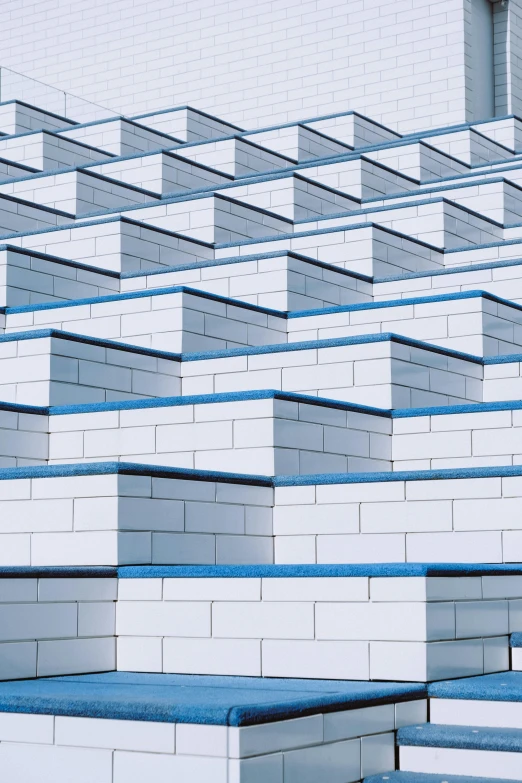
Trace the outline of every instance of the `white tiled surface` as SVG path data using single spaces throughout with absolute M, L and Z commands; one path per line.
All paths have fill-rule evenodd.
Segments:
M 386 772 L 393 762 L 395 718 L 394 703 L 386 706 L 307 717 L 245 727 L 133 721 L 39 715 L 5 714 L 0 721 L 0 762 L 4 770 L 11 770 L 22 780 L 30 782 L 45 778 L 66 782 L 72 774 L 76 780 L 86 781 L 94 779 L 103 783 L 117 783 L 125 778 L 137 781 L 150 774 L 161 783 L 172 780 L 172 773 L 182 783 L 211 779 L 220 783 L 266 780 L 293 783 L 304 780 L 317 783 L 324 773 L 339 783 L 358 782 L 364 775 Z M 421 709 L 425 701 L 407 703 L 412 708 Z M 332 719 L 336 725 L 335 737 L 331 731 Z

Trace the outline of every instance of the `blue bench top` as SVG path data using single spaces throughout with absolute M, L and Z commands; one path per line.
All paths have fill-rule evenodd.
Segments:
M 510 783 L 504 779 L 494 778 L 473 777 L 467 776 L 424 773 L 401 771 L 391 771 L 383 774 L 373 775 L 364 779 L 363 783 Z
M 424 723 L 399 729 L 397 733 L 397 746 L 407 746 L 449 748 L 515 752 L 522 753 L 522 729 L 514 729 L 499 727 L 479 727 Z
M 276 564 L 254 565 L 199 565 L 189 566 L 167 565 L 105 566 L 0 566 L 0 578 L 114 578 L 127 579 L 150 578 L 227 578 L 231 579 L 258 578 L 339 578 L 364 577 L 368 578 L 401 577 L 468 577 L 522 575 L 522 564 L 438 563 L 358 563 L 354 564 Z M 522 633 L 511 634 L 511 647 L 522 646 Z
M 428 685 L 429 696 L 438 698 L 495 701 L 508 701 L 517 702 L 522 701 L 522 672 L 514 671 L 508 671 L 499 673 L 478 676 L 460 679 L 436 682 Z
M 126 566 L 117 567 L 118 577 L 123 579 L 138 578 L 266 578 L 349 577 L 453 577 L 522 575 L 522 564 L 424 563 L 368 563 L 366 564 L 296 564 L 238 565 L 210 565 L 180 566 L 158 565 Z
M 288 719 L 309 715 L 412 700 L 425 697 L 425 685 L 414 683 L 383 683 L 325 680 L 280 679 L 247 677 L 136 673 L 131 672 L 110 672 L 99 674 L 56 677 L 34 680 L 0 682 L 0 712 L 43 714 L 111 719 L 244 726 Z
M 522 647 L 522 633 L 520 632 L 516 632 L 511 634 L 510 639 L 510 646 L 513 648 L 517 648 Z

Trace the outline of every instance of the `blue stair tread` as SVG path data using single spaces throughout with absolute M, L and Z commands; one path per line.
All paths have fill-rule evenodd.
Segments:
M 371 776 L 364 779 L 363 783 L 508 783 L 510 782 L 500 778 L 460 776 L 441 774 L 422 773 L 402 771 L 391 771 L 389 772 Z
M 432 747 L 487 750 L 513 752 L 522 752 L 522 729 L 517 729 L 465 726 L 426 723 L 407 727 L 399 729 L 397 733 L 397 745 L 404 746 Z
M 508 701 L 515 702 L 522 701 L 522 672 L 514 671 L 508 671 L 499 673 L 459 679 L 435 682 L 429 685 L 428 690 L 430 697 L 434 697 L 450 699 L 464 699 L 475 700 Z
M 220 676 L 155 674 L 127 672 L 108 672 L 99 674 L 56 677 L 43 679 L 0 682 L 0 712 L 46 714 L 131 720 L 245 726 L 309 715 L 422 698 L 426 695 L 425 686 L 415 683 L 385 683 Z
M 510 639 L 510 645 L 513 649 L 514 648 L 522 647 L 522 633 L 520 632 L 516 632 L 511 634 Z

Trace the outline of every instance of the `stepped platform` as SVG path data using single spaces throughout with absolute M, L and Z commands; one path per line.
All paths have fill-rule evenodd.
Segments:
M 71 224 L 74 220 L 74 215 L 59 209 L 37 205 L 25 200 L 6 195 L 0 193 L 0 232 L 5 233 L 43 230 L 53 227 Z
M 265 477 L 190 470 L 115 462 L 95 463 L 16 468 L 0 474 L 8 483 L 0 483 L 0 489 L 7 493 L 2 539 L 2 563 L 6 565 L 116 565 L 120 563 L 178 562 L 185 563 L 273 563 L 272 515 L 273 493 L 271 481 Z M 36 509 L 37 496 L 41 498 L 40 510 Z M 43 479 L 42 496 L 37 488 Z
M 38 170 L 32 167 L 23 165 L 19 163 L 16 164 L 9 160 L 0 157 L 0 177 L 3 182 L 11 179 L 15 179 L 23 177 L 30 173 L 39 174 Z
M 0 132 L 7 135 L 14 135 L 35 130 L 46 130 L 53 131 L 74 126 L 76 123 L 72 120 L 54 113 L 42 109 L 20 100 L 9 100 L 0 103 Z
M 117 293 L 121 290 L 122 294 L 172 285 L 188 285 L 208 293 L 233 298 L 235 303 L 242 302 L 284 311 L 372 301 L 372 280 L 297 254 L 284 252 L 250 257 L 202 261 L 134 272 L 121 273 L 8 244 L 0 246 L 0 260 L 2 281 L 0 307 L 12 307 L 55 301 L 67 301 Z
M 503 779 L 514 780 L 521 780 L 520 762 L 522 757 L 522 730 L 504 728 L 445 725 L 435 725 L 427 723 L 400 729 L 397 733 L 397 743 L 400 749 L 400 765 L 403 770 L 417 772 L 437 772 L 457 775 L 467 773 L 474 775 L 501 775 Z
M 229 243 L 215 246 L 216 258 L 235 255 L 247 255 L 284 250 L 297 252 L 360 274 L 371 276 L 388 276 L 415 271 L 424 271 L 441 268 L 444 262 L 442 249 L 399 233 L 391 229 L 370 222 L 351 225 L 285 234 L 258 240 L 247 240 L 241 243 Z
M 187 143 L 177 150 L 180 156 L 230 175 L 236 177 L 280 170 L 296 164 L 296 160 L 270 150 L 239 135 L 233 135 L 221 139 Z
M 513 151 L 507 147 L 480 132 L 478 128 L 471 127 L 466 129 L 447 129 L 441 133 L 433 132 L 429 134 L 429 143 L 438 149 L 461 160 L 471 166 L 477 166 L 489 164 L 513 157 Z M 423 139 L 427 138 L 426 134 L 422 134 Z
M 82 170 L 99 174 L 118 181 L 156 193 L 167 194 L 181 194 L 196 190 L 217 188 L 221 185 L 234 182 L 234 177 L 229 174 L 182 157 L 171 151 L 162 150 L 161 152 L 152 152 L 129 156 L 120 157 L 110 161 L 86 164 Z
M 311 159 L 329 157 L 353 151 L 353 146 L 341 142 L 324 133 L 300 123 L 296 123 L 265 130 L 261 129 L 250 133 L 243 133 L 242 138 L 260 145 L 299 162 Z
M 296 310 L 304 308 L 355 303 L 372 300 L 372 281 L 369 277 L 355 274 L 343 269 L 297 253 L 282 251 L 275 251 L 267 254 L 223 258 L 161 269 L 122 273 L 120 284 L 122 292 L 152 288 L 164 285 L 191 285 L 201 290 L 234 298 L 238 300 L 285 311 Z
M 166 287 L 60 303 L 46 303 L 6 309 L 5 314 L 5 334 L 23 329 L 44 328 L 73 329 L 87 336 L 102 336 L 151 348 L 174 352 L 222 349 L 253 345 L 264 345 L 286 343 L 287 335 L 286 313 L 272 310 L 183 286 Z
M 186 236 L 203 242 L 214 243 L 240 242 L 259 237 L 279 236 L 293 230 L 293 222 L 281 215 L 221 194 L 203 194 L 199 196 L 183 196 L 172 199 L 163 200 L 159 206 L 152 205 L 140 208 L 139 218 L 144 224 L 162 228 L 171 232 L 183 232 Z M 124 217 L 135 218 L 135 207 L 118 210 Z
M 461 182 L 452 180 L 446 185 L 443 181 L 407 194 L 390 194 L 384 198 L 367 200 L 363 203 L 362 208 L 395 207 L 403 203 L 413 203 L 430 199 L 446 198 L 453 202 L 502 224 L 506 224 L 519 221 L 521 216 L 521 196 L 520 181 L 522 176 L 520 163 L 505 172 L 505 177 L 503 170 L 494 176 L 484 174 L 483 179 L 475 178 L 468 182 L 468 177 L 463 177 Z
M 305 396 L 269 391 L 189 397 L 166 398 L 130 403 L 53 408 L 32 413 L 20 407 L 18 416 L 14 406 L 8 406 L 1 425 L 3 466 L 23 465 L 32 455 L 53 464 L 108 459 L 209 470 L 226 470 L 268 475 L 343 472 L 391 470 L 391 420 L 387 413 Z M 49 433 L 48 439 L 42 432 L 45 428 Z
M 208 352 L 184 354 L 181 366 L 183 394 L 204 394 L 264 388 L 292 391 L 385 408 L 414 407 L 433 404 L 447 405 L 483 400 L 483 362 L 481 358 L 401 337 L 392 333 L 384 333 L 317 341 L 310 341 Z M 503 363 L 502 376 L 512 375 L 511 392 L 516 387 L 519 364 L 514 357 L 493 357 L 492 361 L 507 361 L 512 369 L 508 374 Z M 488 371 L 492 379 L 501 373 L 493 363 Z M 490 397 L 496 394 L 493 386 Z
M 33 203 L 64 211 L 76 216 L 139 204 L 148 204 L 159 201 L 160 194 L 115 180 L 88 169 L 54 174 L 45 174 L 28 178 L 27 175 L 0 184 L 0 193 L 17 197 Z
M 522 345 L 522 306 L 481 291 L 469 291 L 430 297 L 417 297 L 290 312 L 274 310 L 184 286 L 172 286 L 73 300 L 63 303 L 51 302 L 7 308 L 4 313 L 4 331 L 8 333 L 24 328 L 55 328 L 81 331 L 86 334 L 114 339 L 131 340 L 137 344 L 173 351 L 193 351 L 231 348 L 243 345 L 266 345 L 348 337 L 389 332 L 390 328 L 402 335 L 452 349 L 489 357 L 518 353 Z
M 277 175 L 270 175 L 248 180 L 246 184 L 242 184 L 241 180 L 229 184 L 216 191 L 221 194 L 261 208 L 267 209 L 293 221 L 310 219 L 316 216 L 335 214 L 341 211 L 360 209 L 361 205 L 360 200 L 334 189 L 313 181 L 297 172 L 282 173 Z
M 79 124 L 71 128 L 63 128 L 58 131 L 60 138 L 77 141 L 111 153 L 117 156 L 126 156 L 166 148 L 175 148 L 183 144 L 183 141 L 172 136 L 149 128 L 135 121 L 122 117 L 116 117 Z
M 119 272 L 141 270 L 214 259 L 214 250 L 212 245 L 192 239 L 187 236 L 168 231 L 127 218 L 114 217 L 100 220 L 80 221 L 65 228 L 60 227 L 20 234 L 4 234 L 0 240 L 21 248 L 64 257 L 75 262 L 91 264 L 95 267 Z
M 371 222 L 394 230 L 441 248 L 450 249 L 483 244 L 504 238 L 504 225 L 497 222 L 450 200 L 449 198 L 441 197 L 423 201 L 407 202 L 403 204 L 387 204 L 383 207 L 363 208 L 354 211 L 350 214 L 327 215 L 316 218 L 299 221 L 296 225 L 296 231 L 304 231 L 338 227 L 367 222 Z M 517 215 L 516 223 L 521 220 Z
M 304 164 L 300 164 L 296 169 L 308 178 L 323 185 L 331 187 L 357 199 L 375 198 L 388 194 L 404 193 L 417 190 L 419 186 L 419 181 L 366 156 L 363 152 L 336 158 L 332 158 L 320 161 L 319 165 L 314 161 Z
M 467 783 L 507 783 L 506 779 L 501 779 L 497 777 L 482 777 L 463 775 L 453 775 L 410 772 L 397 770 L 398 771 L 388 771 L 384 774 L 373 775 L 364 779 L 364 783 Z
M 105 270 L 36 251 L 25 250 L 11 245 L 0 245 L 0 307 L 13 307 L 52 301 L 64 301 L 92 296 L 110 295 L 120 291 L 120 277 L 118 273 Z
M 22 163 L 40 170 L 52 170 L 67 167 L 74 167 L 113 157 L 112 153 L 74 140 L 61 137 L 54 132 L 37 130 L 14 135 L 0 137 L 0 155 L 14 163 Z
M 428 142 L 404 139 L 399 142 L 395 141 L 382 146 L 375 150 L 367 150 L 365 154 L 370 158 L 419 181 L 442 178 L 469 171 L 469 164 L 458 158 L 441 151 Z
M 275 488 L 274 509 L 275 561 L 279 563 L 318 563 L 397 562 L 431 562 L 435 559 L 444 562 L 522 562 L 521 537 L 518 528 L 518 500 L 520 467 L 514 466 L 382 473 L 280 477 L 273 478 Z
M 429 297 L 417 297 L 392 299 L 327 308 L 316 311 L 293 311 L 287 315 L 288 342 L 306 339 L 325 339 L 350 336 L 355 334 L 385 332 L 390 329 L 410 338 L 424 340 L 456 350 L 463 350 L 482 356 L 491 356 L 516 352 L 520 338 L 515 337 L 522 319 L 522 309 L 517 313 L 517 306 L 510 300 L 503 300 L 483 291 L 468 290 L 452 294 L 442 294 Z
M 242 128 L 195 108 L 188 106 L 181 106 L 132 116 L 130 119 L 155 130 L 177 137 L 186 142 L 203 140 L 226 135 L 237 132 L 242 132 Z
M 378 301 L 415 295 L 432 295 L 464 291 L 479 287 L 497 296 L 507 296 L 510 300 L 519 303 L 522 299 L 522 290 L 520 286 L 520 268 L 522 261 L 518 256 L 519 245 L 514 247 L 514 257 L 477 264 L 468 264 L 422 273 L 413 273 L 405 275 L 374 279 L 373 286 L 374 300 Z
M 242 783 L 258 778 L 281 783 L 320 783 L 326 775 L 336 781 L 358 781 L 365 775 L 385 770 L 394 760 L 393 729 L 422 713 L 423 689 L 416 685 L 352 683 L 221 677 L 191 677 L 120 672 L 48 679 L 38 681 L 0 684 L 0 765 L 30 782 L 47 775 L 58 783 L 72 779 L 81 783 L 95 779 L 101 783 L 120 783 L 124 780 L 139 781 L 150 776 L 162 783 L 174 777 L 181 783 L 206 779 L 221 783 L 232 780 Z
M 402 135 L 351 111 L 246 130 L 188 106 L 78 123 L 17 101 L 0 104 L 0 242 L 0 352 L 0 778 L 21 783 L 141 783 L 145 780 L 226 783 L 455 783 L 522 780 L 522 440 L 522 120 L 513 116 Z
M 359 473 L 367 471 L 416 471 L 519 466 L 522 459 L 520 440 L 521 401 L 511 402 L 390 411 L 304 395 L 267 390 L 250 392 L 153 398 L 143 400 L 45 407 L 0 402 L 1 463 L 4 468 L 28 464 L 76 462 L 95 458 L 128 459 L 148 464 L 160 464 L 191 468 L 241 470 L 268 475 L 320 473 Z M 516 520 L 516 502 L 511 511 L 504 507 L 505 523 Z
M 1 371 L 0 394 L 8 401 L 40 405 L 106 401 L 111 398 L 127 399 L 180 393 L 179 358 L 166 353 L 60 331 L 47 329 L 0 336 L 0 357 Z
M 522 671 L 508 671 L 503 673 L 470 678 L 466 680 L 450 681 L 434 683 L 430 686 L 430 720 L 432 724 L 449 724 L 463 726 L 492 727 L 514 729 L 522 729 Z M 518 631 L 512 635 L 511 645 L 517 644 L 522 635 Z M 511 582 L 515 588 L 517 577 Z

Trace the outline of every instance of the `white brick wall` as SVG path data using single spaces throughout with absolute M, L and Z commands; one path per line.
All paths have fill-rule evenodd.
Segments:
M 296 1 L 258 3 L 253 0 L 240 0 L 233 4 L 189 0 L 176 8 L 163 0 L 126 2 L 116 11 L 102 0 L 91 0 L 80 9 L 71 1 L 56 6 L 48 0 L 35 6 L 34 0 L 15 0 L 2 10 L 0 25 L 2 64 L 127 114 L 190 103 L 237 124 L 257 127 L 268 119 L 275 123 L 355 109 L 387 125 L 406 131 L 461 122 L 471 117 L 471 58 L 464 39 L 470 35 L 471 0 L 419 0 L 396 3 L 389 0 L 324 0 L 303 4 Z M 37 12 L 40 20 L 38 30 L 31 30 L 25 20 Z M 62 46 L 66 37 L 72 47 Z

